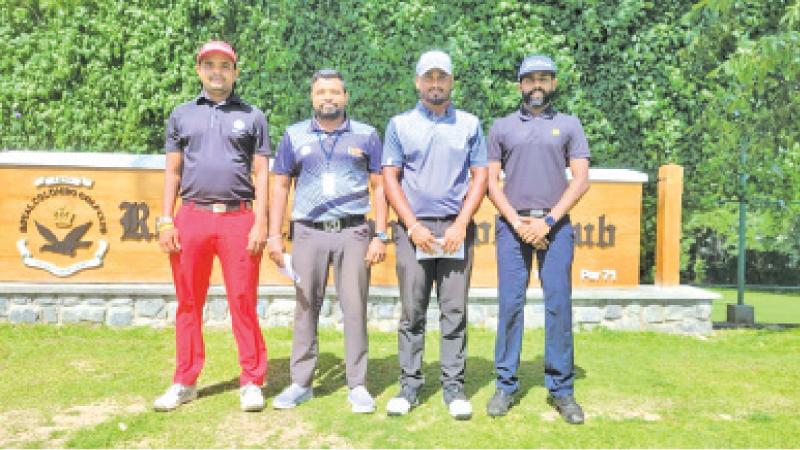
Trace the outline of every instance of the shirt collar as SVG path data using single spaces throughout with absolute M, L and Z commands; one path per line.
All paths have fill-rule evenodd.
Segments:
M 454 119 L 455 115 L 455 109 L 452 103 L 449 104 L 444 114 L 440 116 L 436 114 L 428 108 L 419 100 L 416 106 L 417 110 L 430 120 L 450 120 Z
M 332 132 L 330 132 L 332 134 L 337 134 L 346 132 L 351 131 L 351 127 L 350 120 L 345 112 L 345 120 Z M 311 132 L 315 132 L 330 133 L 327 131 L 320 127 L 316 117 L 312 117 L 311 122 L 310 120 L 308 131 Z
M 524 121 L 528 121 L 539 117 L 550 120 L 554 118 L 556 114 L 555 109 L 550 105 L 541 113 L 537 115 L 533 115 L 526 109 L 521 105 L 518 110 L 517 114 L 520 120 Z
M 195 102 L 197 104 L 209 104 L 214 105 L 218 104 L 222 105 L 229 104 L 235 104 L 242 105 L 243 102 L 239 96 L 233 91 L 226 100 L 222 102 L 218 103 L 211 100 L 205 90 L 202 90 L 200 94 L 196 97 Z

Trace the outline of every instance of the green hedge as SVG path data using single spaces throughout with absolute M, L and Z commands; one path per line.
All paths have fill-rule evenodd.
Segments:
M 699 201 L 711 192 L 702 185 L 726 169 L 715 166 L 715 174 L 701 173 L 698 147 L 707 145 L 709 130 L 696 126 L 717 93 L 712 88 L 730 89 L 729 80 L 707 77 L 736 52 L 744 28 L 767 34 L 781 28 L 781 18 L 797 2 L 767 1 L 703 0 L 696 5 L 690 0 L 548 0 L 535 3 L 521 0 L 473 0 L 456 2 L 355 0 L 135 1 L 66 0 L 62 1 L 0 0 L 0 148 L 158 153 L 162 148 L 164 122 L 171 108 L 197 94 L 199 86 L 193 67 L 196 48 L 212 37 L 230 41 L 238 50 L 242 72 L 238 92 L 266 112 L 274 145 L 288 124 L 309 116 L 308 79 L 315 68 L 334 67 L 346 74 L 351 90 L 351 115 L 383 129 L 389 117 L 414 105 L 413 68 L 419 53 L 434 46 L 452 53 L 456 71 L 456 105 L 480 116 L 487 130 L 493 120 L 517 106 L 515 67 L 524 55 L 537 51 L 554 55 L 560 69 L 559 109 L 580 116 L 590 139 L 595 167 L 623 167 L 646 171 L 654 181 L 657 166 L 669 162 L 687 164 L 689 204 L 706 211 L 717 206 Z M 642 276 L 648 280 L 653 260 L 655 183 L 646 184 Z M 737 19 L 744 7 L 750 21 Z M 703 33 L 713 36 L 713 42 L 702 41 Z

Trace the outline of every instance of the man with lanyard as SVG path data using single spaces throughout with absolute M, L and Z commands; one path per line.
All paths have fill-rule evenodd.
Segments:
M 419 391 L 424 382 L 422 369 L 427 310 L 434 281 L 440 308 L 441 350 L 441 379 L 444 401 L 451 415 L 457 419 L 469 419 L 472 414 L 471 405 L 464 392 L 466 356 L 466 306 L 472 265 L 475 227 L 472 219 L 486 191 L 486 145 L 479 119 L 473 115 L 454 108 L 449 100 L 454 80 L 451 59 L 446 53 L 434 50 L 422 54 L 417 64 L 415 84 L 421 98 L 416 107 L 392 118 L 387 126 L 383 156 L 384 180 L 387 196 L 402 224 L 397 226 L 394 234 L 397 247 L 397 272 L 402 310 L 398 333 L 401 391 L 387 405 L 388 415 L 404 415 L 417 404 Z
M 554 111 L 552 101 L 557 84 L 555 65 L 551 58 L 541 55 L 533 55 L 524 59 L 519 69 L 518 78 L 522 101 L 519 110 L 495 121 L 489 133 L 489 180 L 488 195 L 500 213 L 496 222 L 496 239 L 499 300 L 499 315 L 495 348 L 496 392 L 486 407 L 489 416 L 502 416 L 508 412 L 519 386 L 517 375 L 522 341 L 524 308 L 532 263 L 532 257 L 535 249 L 544 296 L 545 316 L 545 385 L 549 392 L 548 400 L 569 424 L 581 424 L 584 419 L 583 413 L 573 396 L 574 366 L 571 303 L 571 272 L 574 248 L 574 236 L 568 213 L 589 188 L 588 175 L 590 152 L 579 118 Z M 565 171 L 565 162 L 571 172 L 572 180 L 568 182 Z M 505 174 L 504 185 L 500 184 L 501 169 Z
M 285 266 L 283 238 L 281 233 L 291 180 L 295 180 L 295 194 L 292 212 L 293 236 L 291 263 L 296 274 L 296 300 L 290 368 L 291 384 L 273 400 L 273 407 L 277 409 L 292 408 L 312 398 L 312 383 L 318 355 L 317 328 L 330 266 L 332 265 L 337 296 L 342 309 L 345 338 L 345 361 L 349 403 L 354 413 L 372 413 L 376 404 L 365 386 L 368 360 L 368 346 L 366 309 L 371 265 L 379 263 L 385 258 L 387 208 L 381 176 L 381 142 L 374 127 L 351 119 L 344 113 L 349 98 L 344 78 L 336 70 L 324 69 L 314 73 L 311 82 L 311 95 L 314 117 L 292 125 L 287 129 L 279 145 L 272 171 L 274 175 L 268 244 L 269 257 L 280 267 Z M 364 216 L 370 210 L 369 183 L 374 195 L 375 233 Z
M 195 69 L 204 88 L 198 97 L 175 108 L 169 117 L 166 133 L 166 161 L 162 216 L 158 219 L 159 245 L 170 257 L 178 304 L 176 315 L 176 367 L 172 386 L 153 403 L 156 410 L 168 411 L 197 398 L 195 384 L 205 360 L 202 330 L 204 307 L 214 255 L 220 260 L 241 368 L 240 383 L 240 407 L 246 411 L 260 411 L 265 406 L 261 390 L 267 368 L 266 350 L 256 314 L 257 289 L 261 256 L 266 241 L 269 138 L 266 119 L 261 111 L 239 98 L 233 91 L 239 72 L 236 54 L 228 43 L 212 40 L 202 46 L 197 55 Z M 174 207 L 178 191 L 182 199 L 181 206 L 173 220 Z

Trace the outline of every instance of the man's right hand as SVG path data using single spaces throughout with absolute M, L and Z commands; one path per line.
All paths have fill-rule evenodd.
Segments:
M 440 245 L 436 241 L 431 231 L 421 223 L 417 222 L 417 225 L 413 229 L 411 233 L 411 240 L 414 245 L 422 250 L 426 253 L 431 254 L 435 252 L 434 246 Z
M 177 228 L 169 228 L 159 232 L 159 245 L 162 251 L 166 253 L 174 253 L 180 251 L 180 244 L 179 239 L 178 232 Z
M 532 218 L 528 217 L 520 217 L 521 224 L 517 227 L 515 231 L 520 238 L 525 242 L 531 245 L 538 250 L 546 250 L 549 246 L 549 242 L 546 237 L 543 237 L 537 241 Z
M 280 268 L 284 268 L 284 259 L 283 255 L 285 249 L 283 243 L 283 236 L 276 236 L 275 238 L 271 237 L 267 239 L 267 249 L 270 259 Z

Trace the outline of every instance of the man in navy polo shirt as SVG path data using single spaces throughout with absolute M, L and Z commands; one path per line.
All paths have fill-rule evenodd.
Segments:
M 266 241 L 269 138 L 266 119 L 261 111 L 239 98 L 232 90 L 240 72 L 236 65 L 237 57 L 232 47 L 225 42 L 211 41 L 202 46 L 197 55 L 195 68 L 204 88 L 198 97 L 175 108 L 169 117 L 166 133 L 166 158 L 163 212 L 158 222 L 159 244 L 163 251 L 169 253 L 178 304 L 176 315 L 176 367 L 172 386 L 153 403 L 156 410 L 168 411 L 196 398 L 195 384 L 205 360 L 202 330 L 204 307 L 214 255 L 220 260 L 240 363 L 240 407 L 246 411 L 259 411 L 265 406 L 261 390 L 267 368 L 266 350 L 256 314 L 257 289 L 261 256 Z M 182 199 L 181 206 L 173 221 L 173 213 L 178 193 Z
M 532 263 L 532 257 L 535 249 L 544 296 L 545 316 L 545 384 L 549 392 L 548 400 L 569 424 L 578 424 L 584 421 L 583 413 L 573 396 L 574 367 L 571 304 L 571 272 L 574 248 L 574 234 L 568 213 L 588 189 L 589 148 L 580 122 L 576 117 L 559 113 L 552 108 L 552 101 L 557 84 L 556 67 L 551 58 L 543 55 L 532 55 L 523 60 L 518 73 L 519 88 L 522 98 L 520 109 L 495 121 L 489 133 L 489 176 L 488 195 L 500 213 L 496 222 L 496 240 L 499 300 L 499 315 L 495 348 L 496 392 L 486 407 L 489 416 L 502 416 L 508 412 L 519 386 L 517 375 L 522 341 L 524 308 Z M 566 180 L 565 165 L 571 171 L 572 181 Z M 505 173 L 504 185 L 500 184 L 501 170 Z
M 345 338 L 345 361 L 349 403 L 354 413 L 372 413 L 376 403 L 366 388 L 368 353 L 366 310 L 371 265 L 379 263 L 385 258 L 387 204 L 384 195 L 381 174 L 381 142 L 374 127 L 351 119 L 344 112 L 349 98 L 344 78 L 336 70 L 324 69 L 314 73 L 311 82 L 311 95 L 314 117 L 289 126 L 281 140 L 272 170 L 274 175 L 268 243 L 269 257 L 280 267 L 285 267 L 282 227 L 291 180 L 295 180 L 295 193 L 292 214 L 293 227 L 292 266 L 299 278 L 296 282 L 296 299 L 290 368 L 291 384 L 273 400 L 273 407 L 277 409 L 292 408 L 312 398 L 312 383 L 318 355 L 317 328 L 330 265 L 333 269 L 337 296 L 342 309 Z M 373 188 L 375 219 L 375 233 L 364 218 L 370 210 L 369 183 Z
M 424 382 L 422 368 L 427 309 L 434 282 L 440 309 L 440 362 L 444 401 L 451 416 L 460 420 L 471 419 L 472 407 L 464 392 L 466 357 L 467 298 L 472 267 L 475 226 L 472 219 L 486 191 L 486 145 L 479 118 L 453 107 L 450 98 L 453 82 L 452 61 L 446 53 L 434 50 L 422 54 L 417 64 L 415 82 L 420 98 L 416 107 L 391 119 L 386 130 L 383 157 L 384 182 L 387 195 L 401 222 L 395 229 L 397 272 L 402 309 L 398 332 L 398 353 L 401 371 L 400 380 L 401 390 L 387 405 L 388 415 L 405 415 L 417 403 L 419 390 Z

